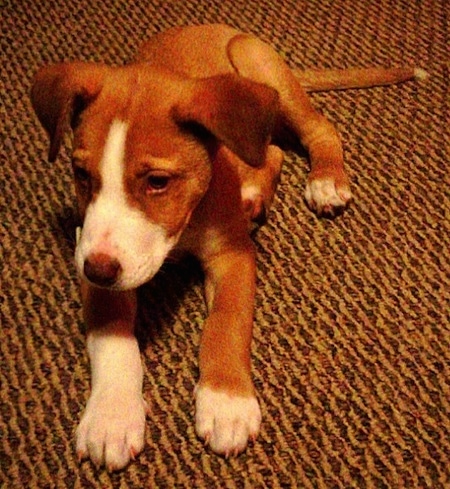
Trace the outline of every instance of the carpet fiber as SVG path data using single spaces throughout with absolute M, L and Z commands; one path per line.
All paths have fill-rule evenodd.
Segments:
M 450 3 L 446 0 L 300 0 L 196 1 L 131 0 L 127 1 L 6 0 L 0 1 L 1 61 L 0 227 L 1 231 L 0 482 L 1 488 L 290 488 L 450 488 L 450 244 L 449 151 L 450 147 L 449 32 Z M 87 462 L 77 463 L 73 435 L 89 393 L 90 378 L 77 279 L 72 260 L 76 211 L 67 147 L 54 165 L 46 162 L 47 140 L 29 105 L 30 78 L 40 66 L 58 61 L 78 59 L 120 64 L 131 58 L 141 40 L 173 25 L 223 22 L 257 34 L 274 45 L 290 65 L 298 68 L 385 65 L 417 65 L 429 71 L 430 80 L 389 87 L 314 94 L 314 104 L 336 124 L 342 134 L 355 202 L 345 214 L 332 221 L 317 219 L 306 207 L 302 198 L 308 161 L 287 153 L 282 181 L 269 221 L 254 237 L 258 251 L 258 291 L 253 348 L 253 370 L 263 414 L 262 433 L 243 455 L 227 460 L 213 454 L 196 438 L 193 423 L 193 391 L 198 374 L 197 355 L 204 310 L 200 274 L 194 263 L 171 266 L 143 291 L 142 326 L 139 332 L 145 371 L 145 394 L 151 408 L 143 453 L 124 471 L 111 475 Z

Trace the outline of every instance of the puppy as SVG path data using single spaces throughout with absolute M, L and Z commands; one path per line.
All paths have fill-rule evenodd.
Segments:
M 335 215 L 348 205 L 351 195 L 339 137 L 333 126 L 312 107 L 305 91 L 395 83 L 423 74 L 411 69 L 292 72 L 271 48 L 256 38 L 222 25 L 174 28 L 146 42 L 134 61 L 124 67 L 112 67 L 81 62 L 65 63 L 43 68 L 33 79 L 32 104 L 50 139 L 49 161 L 55 160 L 66 130 L 73 130 L 73 173 L 83 226 L 75 251 L 75 263 L 81 277 L 83 309 L 88 330 L 87 343 L 92 372 L 92 391 L 75 437 L 79 459 L 90 457 L 96 465 L 105 464 L 109 470 L 121 469 L 143 449 L 146 407 L 142 394 L 143 374 L 138 346 L 134 333 L 136 313 L 136 288 L 153 278 L 169 255 L 182 251 L 197 256 L 204 270 L 208 316 L 204 324 L 199 357 L 200 377 L 195 392 L 197 434 L 216 452 L 227 456 L 241 452 L 259 433 L 261 414 L 250 374 L 250 356 L 255 288 L 255 251 L 248 232 L 253 222 L 262 224 L 271 206 L 283 159 L 282 148 L 302 145 L 309 153 L 311 168 L 304 194 L 309 207 L 319 215 Z

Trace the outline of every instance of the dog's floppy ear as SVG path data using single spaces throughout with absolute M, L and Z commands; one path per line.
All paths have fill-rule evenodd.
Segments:
M 233 74 L 225 74 L 196 80 L 189 88 L 191 93 L 180 102 L 174 109 L 174 118 L 181 123 L 197 123 L 204 127 L 245 162 L 252 166 L 260 166 L 264 161 L 265 154 L 279 113 L 279 96 L 276 90 L 267 86 Z
M 50 138 L 49 161 L 55 160 L 62 142 L 65 131 L 68 129 L 74 118 L 100 92 L 107 67 L 83 62 L 74 62 L 72 63 L 62 63 L 42 68 L 34 77 L 31 93 L 31 99 L 33 107 L 41 123 L 48 133 Z

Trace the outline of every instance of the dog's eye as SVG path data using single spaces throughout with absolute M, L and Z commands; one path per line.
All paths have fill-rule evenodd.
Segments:
M 74 173 L 75 179 L 81 183 L 88 183 L 90 179 L 90 175 L 88 171 L 81 167 L 75 165 L 74 169 Z
M 170 178 L 168 175 L 162 174 L 152 174 L 147 177 L 147 191 L 154 193 L 158 193 L 163 192 L 167 188 Z

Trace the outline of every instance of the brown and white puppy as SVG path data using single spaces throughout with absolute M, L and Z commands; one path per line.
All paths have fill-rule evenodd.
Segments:
M 272 202 L 283 158 L 282 151 L 275 145 L 300 144 L 309 151 L 311 170 L 304 193 L 309 207 L 319 214 L 333 215 L 347 205 L 351 198 L 339 137 L 332 125 L 312 108 L 305 91 L 400 82 L 421 73 L 408 69 L 380 69 L 306 73 L 292 72 L 269 46 L 255 38 L 225 26 L 215 25 L 171 29 L 145 43 L 135 62 L 119 68 L 80 62 L 65 63 L 43 68 L 34 79 L 32 98 L 34 109 L 50 137 L 49 160 L 55 160 L 65 132 L 73 129 L 73 171 L 83 226 L 76 248 L 75 262 L 82 279 L 82 296 L 88 332 L 87 341 L 92 371 L 92 392 L 77 432 L 77 451 L 80 458 L 90 457 L 96 465 L 104 464 L 111 470 L 122 468 L 143 449 L 146 407 L 142 394 L 143 374 L 138 346 L 134 333 L 136 313 L 136 288 L 153 278 L 167 257 L 178 250 L 196 255 L 204 268 L 206 295 L 209 314 L 204 324 L 200 352 L 200 378 L 195 392 L 197 433 L 219 454 L 238 454 L 259 432 L 261 416 L 250 373 L 250 355 L 255 287 L 255 251 L 248 233 L 251 221 L 262 222 Z

